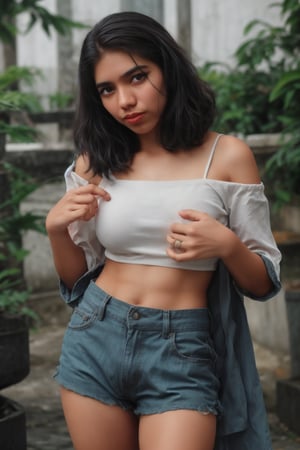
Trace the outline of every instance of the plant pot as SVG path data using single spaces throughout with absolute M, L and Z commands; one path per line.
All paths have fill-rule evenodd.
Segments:
M 26 442 L 26 427 L 25 412 L 21 405 L 14 401 L 0 395 L 0 446 L 1 450 L 26 450 L 27 447 Z
M 0 389 L 2 389 L 17 383 L 23 380 L 28 375 L 30 367 L 29 348 L 29 332 L 26 318 L 19 316 L 0 315 L 0 385 Z

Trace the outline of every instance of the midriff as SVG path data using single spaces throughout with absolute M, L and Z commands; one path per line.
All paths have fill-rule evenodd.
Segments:
M 146 265 L 118 263 L 108 259 L 106 262 L 103 270 L 97 279 L 96 284 L 102 289 L 114 297 L 133 305 L 147 307 L 163 309 L 187 309 L 207 307 L 207 290 L 213 274 L 213 271 L 194 271 Z

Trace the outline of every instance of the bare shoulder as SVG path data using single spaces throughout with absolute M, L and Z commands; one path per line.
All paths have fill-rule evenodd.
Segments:
M 79 175 L 81 178 L 85 179 L 91 183 L 97 185 L 101 182 L 101 177 L 97 175 L 96 176 L 90 168 L 89 170 L 89 159 L 87 155 L 80 155 L 76 160 L 74 169 L 75 173 Z
M 245 142 L 238 138 L 230 135 L 224 135 L 220 140 L 218 147 L 220 149 L 218 153 L 225 172 L 228 179 L 228 181 L 242 183 L 251 184 L 260 183 L 260 176 L 253 152 L 249 146 Z

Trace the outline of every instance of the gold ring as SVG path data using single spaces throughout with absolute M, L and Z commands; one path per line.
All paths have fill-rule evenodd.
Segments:
M 182 241 L 181 241 L 177 239 L 176 239 L 173 244 L 173 248 L 176 249 L 180 249 L 182 244 Z

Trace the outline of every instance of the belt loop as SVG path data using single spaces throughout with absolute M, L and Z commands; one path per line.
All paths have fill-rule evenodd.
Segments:
M 167 339 L 169 337 L 170 333 L 170 311 L 168 310 L 164 311 L 163 312 L 163 326 L 162 335 L 164 339 Z
M 108 303 L 112 297 L 110 295 L 106 295 L 106 296 L 103 300 L 99 307 L 98 318 L 100 321 L 103 320 L 105 313 L 106 307 Z

